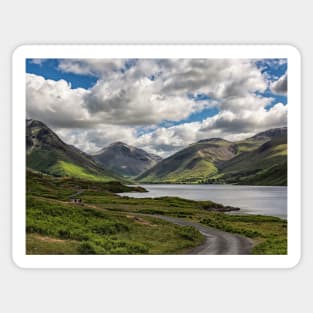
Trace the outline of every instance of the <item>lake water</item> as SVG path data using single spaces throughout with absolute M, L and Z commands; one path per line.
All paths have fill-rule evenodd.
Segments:
M 238 207 L 241 209 L 238 214 L 242 213 L 247 214 L 258 214 L 275 216 L 286 219 L 287 217 L 287 187 L 281 186 L 248 186 L 226 185 L 185 185 L 181 184 L 177 185 L 173 184 L 154 184 L 140 185 L 149 191 L 146 193 L 124 193 L 119 195 L 138 198 L 172 196 L 195 200 L 209 200 L 231 206 Z

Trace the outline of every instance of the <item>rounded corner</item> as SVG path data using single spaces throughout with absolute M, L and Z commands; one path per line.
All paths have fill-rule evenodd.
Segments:
M 12 60 L 14 60 L 24 55 L 25 53 L 26 48 L 27 50 L 28 45 L 23 44 L 19 44 L 21 45 L 16 46 L 13 51 L 12 54 Z
M 292 44 L 289 44 L 287 45 L 286 46 L 286 47 L 291 56 L 298 58 L 300 61 L 302 57 L 302 55 L 300 50 L 296 45 Z
M 286 268 L 290 270 L 293 270 L 298 267 L 302 260 L 302 254 L 300 253 L 291 258 L 290 262 L 288 262 L 288 264 Z
M 11 255 L 11 259 L 12 263 L 16 266 L 15 267 L 21 270 L 23 270 L 27 268 L 27 266 L 26 268 L 21 258 L 13 253 Z

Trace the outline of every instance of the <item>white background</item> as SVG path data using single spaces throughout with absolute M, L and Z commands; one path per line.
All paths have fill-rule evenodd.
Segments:
M 131 312 L 198 312 L 202 311 L 225 312 L 309 312 L 313 309 L 312 293 L 313 235 L 311 189 L 310 182 L 312 171 L 312 116 L 312 94 L 313 46 L 310 30 L 313 26 L 309 1 L 224 1 L 191 1 L 188 6 L 181 1 L 111 1 L 55 1 L 48 2 L 30 0 L 22 2 L 13 1 L 0 3 L 1 58 L 0 71 L 1 160 L 0 253 L 0 308 L 2 312 Z M 11 137 L 10 125 L 11 105 L 11 54 L 16 46 L 28 43 L 253 43 L 294 44 L 302 52 L 303 70 L 303 98 L 302 109 L 303 145 L 302 149 L 303 169 L 303 198 L 302 217 L 303 225 L 302 260 L 298 266 L 290 270 L 21 270 L 14 265 L 11 259 L 11 209 L 10 205 Z M 300 103 L 291 103 L 288 105 L 300 105 Z M 301 210 L 297 207 L 290 209 Z

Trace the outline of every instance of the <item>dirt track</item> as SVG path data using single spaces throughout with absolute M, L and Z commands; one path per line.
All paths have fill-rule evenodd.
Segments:
M 222 255 L 241 255 L 250 254 L 254 242 L 250 239 L 236 234 L 226 232 L 207 226 L 202 225 L 198 223 L 177 218 L 159 215 L 154 217 L 183 226 L 192 226 L 196 228 L 202 234 L 206 237 L 205 243 L 189 251 L 189 254 Z

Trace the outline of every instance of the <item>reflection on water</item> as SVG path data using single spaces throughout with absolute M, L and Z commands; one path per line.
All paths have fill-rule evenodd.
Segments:
M 123 193 L 122 196 L 126 196 L 139 198 L 150 197 L 175 196 L 188 199 L 197 200 L 210 200 L 227 205 L 239 207 L 241 213 L 258 214 L 277 216 L 281 218 L 287 218 L 287 187 L 282 186 L 246 186 L 224 185 L 185 185 L 163 184 L 159 184 L 155 185 L 141 185 L 150 192 L 144 193 Z

